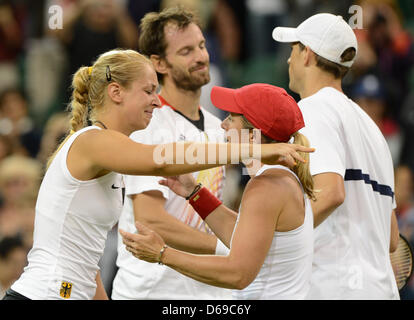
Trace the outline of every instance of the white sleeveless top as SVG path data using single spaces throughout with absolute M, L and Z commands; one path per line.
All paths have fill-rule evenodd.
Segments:
M 296 229 L 285 232 L 279 232 L 275 231 L 272 243 L 264 262 L 256 278 L 249 286 L 242 290 L 233 290 L 233 299 L 264 300 L 282 300 L 290 299 L 294 300 L 303 299 L 307 296 L 310 286 L 313 252 L 313 214 L 310 201 L 304 192 L 305 206 L 305 214 L 304 223 Z M 288 171 L 300 182 L 295 173 L 285 167 L 277 165 L 265 165 L 255 174 L 258 176 L 268 169 L 280 169 Z
M 91 126 L 82 129 L 73 134 L 55 156 L 43 179 L 37 198 L 33 246 L 28 255 L 28 265 L 21 276 L 11 287 L 15 291 L 31 299 L 92 299 L 96 290 L 96 276 L 99 269 L 98 264 L 103 252 L 108 231 L 113 227 L 118 220 L 122 207 L 122 184 L 121 175 L 112 172 L 96 179 L 81 181 L 73 177 L 68 169 L 66 160 L 69 149 L 76 138 L 84 132 L 92 129 L 99 130 L 98 126 Z

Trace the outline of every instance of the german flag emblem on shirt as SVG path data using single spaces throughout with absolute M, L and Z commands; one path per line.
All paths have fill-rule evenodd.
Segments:
M 70 298 L 72 286 L 73 286 L 72 283 L 62 281 L 60 289 L 60 296 L 66 299 Z

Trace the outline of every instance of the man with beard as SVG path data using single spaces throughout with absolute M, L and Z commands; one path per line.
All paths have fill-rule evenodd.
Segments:
M 159 96 L 163 107 L 154 109 L 151 123 L 145 130 L 134 132 L 130 137 L 137 142 L 151 144 L 160 144 L 180 141 L 223 142 L 224 133 L 220 126 L 221 121 L 200 106 L 201 87 L 210 81 L 209 68 L 209 56 L 198 20 L 193 13 L 181 8 L 170 8 L 162 11 L 149 13 L 141 20 L 140 29 L 139 51 L 151 59 L 156 70 L 162 87 Z M 196 254 L 227 254 L 228 250 L 216 237 L 185 199 L 177 196 L 166 187 L 157 183 L 163 178 L 152 176 L 124 176 L 126 192 L 125 202 L 119 223 L 119 228 L 131 232 L 135 232 L 135 220 L 144 223 L 161 235 L 169 246 Z M 118 271 L 113 282 L 112 299 L 231 299 L 231 290 L 213 287 L 191 279 L 163 265 L 151 264 L 137 259 L 129 253 L 119 238 L 117 263 Z M 193 173 L 196 180 L 220 198 L 222 194 L 224 171 L 224 167 Z

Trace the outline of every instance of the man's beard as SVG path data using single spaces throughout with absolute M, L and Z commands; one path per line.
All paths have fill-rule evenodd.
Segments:
M 171 65 L 169 65 L 172 71 L 172 79 L 176 87 L 188 91 L 196 91 L 206 84 L 210 82 L 209 67 L 209 63 L 199 63 L 194 67 L 190 68 L 189 72 L 186 73 L 179 69 L 175 68 Z M 204 72 L 199 72 L 193 73 L 193 71 L 203 66 L 207 66 L 207 70 Z

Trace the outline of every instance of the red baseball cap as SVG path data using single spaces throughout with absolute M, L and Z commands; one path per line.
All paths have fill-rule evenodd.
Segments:
M 302 114 L 295 100 L 282 88 L 267 84 L 255 83 L 256 84 L 247 85 L 237 89 L 233 89 L 214 86 L 211 92 L 211 101 L 216 107 L 225 111 L 241 114 L 265 135 L 274 140 L 285 142 L 289 141 L 291 135 L 305 126 Z

